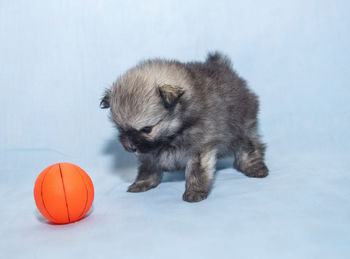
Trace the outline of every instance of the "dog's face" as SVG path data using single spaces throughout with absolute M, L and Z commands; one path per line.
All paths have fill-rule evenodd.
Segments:
M 181 104 L 180 99 L 185 91 L 178 85 L 161 84 L 152 78 L 144 77 L 134 72 L 130 72 L 118 79 L 111 89 L 106 91 L 101 103 L 101 108 L 110 108 L 110 117 L 120 132 L 119 139 L 126 151 L 140 153 L 148 153 L 156 150 L 167 144 L 178 132 L 181 127 L 181 117 L 179 112 Z

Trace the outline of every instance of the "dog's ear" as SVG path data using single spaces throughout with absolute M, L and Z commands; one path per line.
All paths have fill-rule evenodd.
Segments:
M 110 89 L 106 89 L 104 94 L 101 100 L 100 105 L 101 109 L 105 109 L 110 107 L 110 99 L 111 91 Z
M 179 100 L 182 95 L 184 94 L 184 90 L 180 87 L 178 86 L 165 85 L 158 87 L 158 90 L 161 98 L 166 109 L 171 108 L 175 106 Z

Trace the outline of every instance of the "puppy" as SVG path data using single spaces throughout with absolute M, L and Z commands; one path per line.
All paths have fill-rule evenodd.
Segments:
M 258 100 L 256 95 L 248 89 L 245 81 L 235 73 L 228 58 L 216 52 L 209 54 L 205 62 L 183 63 L 158 59 L 142 62 L 119 77 L 112 87 L 106 91 L 100 104 L 102 108 L 110 108 L 110 117 L 118 129 L 120 134 L 119 139 L 125 150 L 137 154 L 139 164 L 137 177 L 134 183 L 128 187 L 128 192 L 143 192 L 155 187 L 160 183 L 164 171 L 185 170 L 186 184 L 186 189 L 183 195 L 184 200 L 190 202 L 196 202 L 206 199 L 211 188 L 217 159 L 230 155 L 235 155 L 234 167 L 249 177 L 264 177 L 268 175 L 268 169 L 264 162 L 265 145 L 261 142 L 257 129 Z

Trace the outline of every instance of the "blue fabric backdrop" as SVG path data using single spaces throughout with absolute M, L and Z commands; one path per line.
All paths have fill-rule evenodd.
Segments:
M 7 258 L 112 258 L 264 258 L 350 258 L 350 156 L 349 152 L 350 104 L 349 76 L 350 72 L 350 34 L 349 1 L 207 1 L 180 0 L 148 1 L 19 1 L 1 0 L 0 5 L 0 199 L 2 206 L 0 213 L 0 253 Z M 152 57 L 164 57 L 182 61 L 203 60 L 209 50 L 219 50 L 231 57 L 235 68 L 259 96 L 261 101 L 260 122 L 261 131 L 268 146 L 267 163 L 270 168 L 270 176 L 265 179 L 249 179 L 231 168 L 232 158 L 219 163 L 213 191 L 208 199 L 198 204 L 185 203 L 181 199 L 184 188 L 183 174 L 167 174 L 163 182 L 158 188 L 142 194 L 132 194 L 124 192 L 135 176 L 136 159 L 122 149 L 116 138 L 117 133 L 107 118 L 107 111 L 99 109 L 99 101 L 105 87 L 109 87 L 117 76 L 140 60 Z M 32 192 L 34 182 L 37 176 L 46 166 L 61 161 L 76 163 L 88 172 L 94 182 L 96 194 L 93 210 L 89 217 L 73 225 L 55 226 L 45 223 L 36 210 Z

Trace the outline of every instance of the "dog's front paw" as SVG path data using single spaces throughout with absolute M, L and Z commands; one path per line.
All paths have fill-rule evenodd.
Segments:
M 183 195 L 183 200 L 189 202 L 198 202 L 203 200 L 207 198 L 208 194 L 208 192 L 204 191 L 200 191 L 186 190 L 184 194 Z
M 250 167 L 244 171 L 245 175 L 249 177 L 262 178 L 267 176 L 268 174 L 268 169 L 266 165 L 262 162 L 259 162 Z
M 139 181 L 135 182 L 129 186 L 127 191 L 130 192 L 144 192 L 148 190 L 156 187 L 157 185 L 149 181 Z

